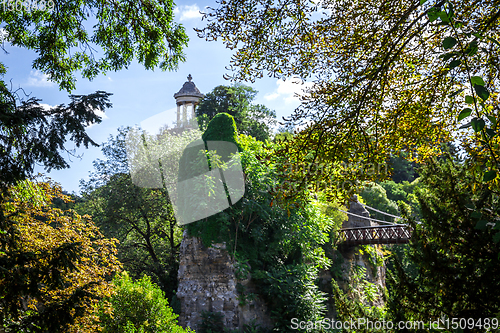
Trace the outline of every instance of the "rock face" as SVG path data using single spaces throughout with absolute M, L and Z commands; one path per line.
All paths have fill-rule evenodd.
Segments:
M 352 215 L 348 215 L 348 220 L 343 223 L 343 228 L 349 228 L 366 227 L 371 226 L 370 215 L 364 206 L 358 201 L 357 195 L 353 195 L 352 199 L 350 202 L 349 213 L 355 214 L 363 217 L 364 218 L 354 216 Z
M 178 287 L 177 296 L 181 305 L 181 313 L 179 317 L 179 322 L 181 326 L 197 330 L 202 320 L 201 311 L 220 312 L 223 316 L 223 323 L 225 328 L 231 330 L 243 328 L 245 324 L 255 323 L 263 327 L 272 327 L 272 323 L 269 317 L 266 304 L 258 297 L 251 300 L 247 300 L 240 305 L 239 298 L 241 298 L 237 288 L 238 283 L 244 288 L 247 294 L 255 292 L 255 288 L 250 278 L 240 281 L 236 279 L 233 261 L 225 248 L 225 244 L 215 244 L 207 249 L 198 237 L 189 237 L 185 230 L 180 248 L 180 262 L 178 274 Z
M 385 264 L 379 265 L 374 264 L 374 256 L 383 257 L 379 245 L 367 245 L 367 250 L 371 247 L 371 253 L 360 251 L 360 247 L 339 247 L 342 256 L 340 268 L 342 273 L 337 282 L 344 291 L 348 290 L 348 284 L 353 284 L 353 275 L 362 267 L 365 271 L 365 280 L 376 285 L 379 290 L 379 296 L 371 305 L 379 306 L 383 305 L 382 291 L 386 286 L 386 269 Z M 348 215 L 348 220 L 343 223 L 343 228 L 347 228 L 366 227 L 379 224 L 370 222 L 370 213 L 366 209 L 358 200 L 355 194 L 350 202 L 349 212 L 363 217 L 357 217 L 352 215 Z
M 364 301 L 373 306 L 382 306 L 384 302 L 383 295 L 383 291 L 385 288 L 386 269 L 385 264 L 377 265 L 374 256 L 383 257 L 378 245 L 368 245 L 363 252 L 359 246 L 354 247 L 340 245 L 337 249 L 333 249 L 330 256 L 332 259 L 332 268 L 320 272 L 319 281 L 319 286 L 322 291 L 327 293 L 329 297 L 327 304 L 327 311 L 326 318 L 332 318 L 336 317 L 335 303 L 332 295 L 333 291 L 331 285 L 332 279 L 335 279 L 340 288 L 351 297 L 357 298 L 359 294 L 355 295 L 350 292 L 353 288 L 359 290 L 363 285 L 363 280 L 373 284 L 378 288 L 378 297 L 371 302 Z M 348 215 L 348 220 L 344 221 L 343 228 L 367 227 L 371 225 L 370 214 L 358 200 L 355 194 L 350 201 L 349 209 L 349 213 L 355 214 L 362 217 Z M 364 276 L 360 273 L 364 271 Z
M 181 304 L 181 314 L 178 322 L 184 327 L 188 326 L 196 330 L 201 322 L 201 311 L 219 312 L 223 314 L 224 326 L 230 329 L 238 328 L 239 324 L 238 307 L 238 296 L 236 290 L 236 282 L 232 260 L 222 244 L 216 244 L 210 248 L 205 248 L 198 237 L 188 237 L 186 230 L 180 247 L 180 261 L 178 275 L 179 282 L 177 296 Z

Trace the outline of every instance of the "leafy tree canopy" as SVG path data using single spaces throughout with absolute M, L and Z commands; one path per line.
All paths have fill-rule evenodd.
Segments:
M 96 332 L 97 328 L 94 309 L 100 298 L 110 295 L 112 288 L 108 282 L 121 266 L 116 257 L 116 239 L 106 239 L 88 216 L 80 216 L 71 210 L 65 211 L 51 207 L 53 198 L 60 198 L 66 202 L 70 199 L 62 194 L 60 188 L 49 183 L 24 181 L 8 189 L 8 196 L 4 197 L 0 203 L 0 207 L 6 216 L 6 223 L 1 224 L 4 231 L 0 234 L 0 282 L 0 295 L 0 324 L 7 324 L 10 332 Z
M 272 133 L 273 126 L 276 122 L 276 115 L 274 111 L 269 109 L 263 105 L 252 103 L 257 93 L 257 91 L 250 87 L 242 84 L 235 84 L 232 86 L 225 86 L 221 85 L 216 87 L 203 98 L 196 110 L 197 117 L 200 129 L 205 130 L 210 120 L 220 113 L 227 113 L 234 117 L 238 131 L 243 134 L 249 135 L 254 137 L 261 141 L 268 139 Z
M 111 3 L 96 1 L 74 1 L 51 0 L 44 3 L 48 6 L 53 3 L 53 9 L 37 10 L 0 10 L 0 22 L 2 22 L 2 49 L 6 51 L 5 43 L 35 51 L 37 55 L 32 67 L 48 75 L 50 80 L 58 83 L 60 88 L 69 91 L 74 90 L 76 81 L 74 73 L 80 70 L 83 77 L 91 79 L 110 70 L 115 71 L 128 67 L 135 58 L 148 69 L 160 68 L 164 70 L 176 69 L 179 62 L 186 60 L 182 49 L 187 45 L 188 38 L 183 27 L 173 21 L 173 11 L 174 5 L 172 1 L 138 1 L 118 0 Z M 94 22 L 92 29 L 87 28 Z
M 236 260 L 236 275 L 246 279 L 249 273 L 259 288 L 259 292 L 274 310 L 272 315 L 276 321 L 275 329 L 285 332 L 290 332 L 290 318 L 301 318 L 301 320 L 319 320 L 325 310 L 325 297 L 314 281 L 319 268 L 326 268 L 330 264 L 323 247 L 331 241 L 330 232 L 341 225 L 344 216 L 332 206 L 311 199 L 295 206 L 282 206 L 271 193 L 282 186 L 280 176 L 280 157 L 274 154 L 275 149 L 279 146 L 268 141 L 264 143 L 245 135 L 239 135 L 238 143 L 242 148 L 238 155 L 244 172 L 245 193 L 242 199 L 219 213 L 186 225 L 189 235 L 200 237 L 205 245 L 209 247 L 212 243 L 225 242 L 228 250 Z M 183 172 L 192 174 L 198 171 L 198 159 L 206 161 L 208 155 L 211 166 L 215 167 L 216 156 L 203 152 L 192 157 L 191 163 L 184 164 L 188 170 Z M 206 186 L 191 187 L 189 194 L 201 196 L 210 196 L 210 188 L 217 179 L 205 175 Z M 193 200 L 192 206 L 200 207 L 200 200 Z M 243 297 L 251 297 L 242 289 Z
M 100 323 L 103 328 L 103 333 L 113 333 L 117 332 L 126 333 L 190 333 L 194 332 L 190 328 L 185 329 L 177 325 L 177 316 L 173 311 L 163 293 L 150 279 L 148 276 L 144 276 L 135 282 L 125 271 L 120 275 L 115 277 L 113 283 L 116 287 L 114 294 L 106 299 L 101 303 L 100 319 Z M 108 301 L 111 305 L 111 311 L 105 311 L 105 305 Z
M 418 275 L 412 276 L 400 268 L 391 284 L 394 294 L 391 311 L 396 320 L 434 318 L 446 317 L 451 318 L 481 318 L 497 316 L 500 309 L 498 303 L 500 281 L 499 276 L 500 258 L 499 209 L 498 194 L 488 188 L 488 184 L 481 184 L 474 180 L 474 175 L 467 167 L 450 159 L 440 161 L 434 160 L 429 162 L 419 170 L 421 181 L 416 191 L 423 217 L 418 223 L 411 218 L 409 209 L 404 204 L 402 213 L 411 221 L 413 232 L 409 254 L 418 269 Z
M 171 133 L 167 130 L 156 136 L 144 136 L 130 128 L 120 128 L 118 134 L 104 143 L 102 149 L 105 159 L 94 161 L 94 169 L 88 181 L 80 181 L 84 202 L 76 206 L 79 212 L 92 215 L 95 222 L 108 238 L 117 238 L 120 242 L 118 246 L 118 257 L 133 278 L 139 278 L 144 274 L 151 276 L 154 282 L 158 284 L 171 300 L 176 289 L 177 271 L 177 256 L 181 238 L 181 231 L 176 222 L 167 189 L 161 185 L 176 182 L 179 166 L 177 160 L 164 152 L 174 146 L 179 146 L 179 150 L 201 134 L 197 131 L 186 131 L 179 135 Z M 147 156 L 154 156 L 162 162 L 162 172 L 152 166 L 144 154 L 133 155 L 144 142 L 148 148 Z M 163 177 L 164 183 L 159 180 L 156 186 L 139 186 L 137 178 L 151 179 Z M 173 156 L 181 152 L 172 151 Z
M 314 79 L 314 85 L 308 92 L 301 105 L 289 119 L 291 123 L 306 126 L 282 153 L 296 157 L 289 159 L 297 164 L 310 160 L 330 165 L 332 169 L 324 178 L 330 178 L 343 171 L 342 162 L 352 165 L 358 162 L 384 164 L 393 152 L 408 151 L 411 158 L 421 160 L 439 153 L 439 142 L 452 142 L 458 135 L 459 122 L 464 124 L 462 134 L 467 140 L 475 160 L 485 167 L 477 173 L 488 173 L 487 179 L 495 178 L 499 159 L 497 124 L 499 114 L 497 94 L 493 93 L 498 85 L 500 45 L 498 35 L 500 13 L 496 1 L 486 0 L 471 2 L 456 0 L 401 1 L 387 0 L 353 2 L 348 0 L 316 1 L 262 1 L 244 0 L 237 2 L 221 2 L 217 8 L 209 9 L 204 17 L 209 20 L 208 26 L 199 31 L 199 36 L 211 40 L 222 39 L 226 46 L 234 51 L 230 68 L 234 70 L 230 78 L 237 80 L 253 80 L 266 74 L 278 78 L 287 78 L 295 75 L 303 79 Z M 343 176 L 353 182 L 353 187 L 357 187 L 355 179 L 372 178 L 365 169 L 358 168 L 355 172 L 347 173 Z M 344 186 L 340 192 L 350 191 L 349 186 Z

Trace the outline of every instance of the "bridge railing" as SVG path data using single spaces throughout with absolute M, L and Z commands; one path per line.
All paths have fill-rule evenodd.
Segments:
M 346 245 L 350 245 L 381 244 L 403 244 L 408 243 L 411 237 L 412 229 L 408 225 L 400 224 L 393 224 L 395 225 L 374 226 L 354 228 L 348 228 L 339 230 L 339 242 Z

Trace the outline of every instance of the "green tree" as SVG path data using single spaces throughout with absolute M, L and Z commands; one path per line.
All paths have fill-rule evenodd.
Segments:
M 83 77 L 91 79 L 102 73 L 127 67 L 135 57 L 147 68 L 175 69 L 179 61 L 185 60 L 181 50 L 188 40 L 183 27 L 173 23 L 173 3 L 166 1 L 139 3 L 119 1 L 112 4 L 100 2 L 55 1 L 44 2 L 52 8 L 23 10 L 9 7 L 16 2 L 4 2 L 1 9 L 2 35 L 1 47 L 6 53 L 9 45 L 33 50 L 37 56 L 32 66 L 48 75 L 49 79 L 59 84 L 59 88 L 71 92 L 75 87 L 75 71 L 81 71 Z M 32 98 L 23 101 L 16 92 L 9 90 L 3 78 L 6 73 L 6 67 L 0 62 L 0 200 L 2 204 L 9 202 L 8 188 L 31 175 L 35 163 L 39 163 L 49 170 L 68 167 L 61 154 L 67 140 L 75 142 L 77 146 L 95 144 L 85 132 L 85 126 L 100 122 L 101 118 L 94 113 L 97 108 L 102 111 L 111 106 L 108 99 L 111 94 L 100 91 L 86 96 L 70 96 L 71 102 L 68 107 L 62 105 L 46 110 L 40 106 L 40 99 Z M 64 268 L 71 267 L 71 260 L 77 253 L 73 245 L 62 248 L 50 263 L 50 269 L 36 271 L 30 275 L 30 288 L 20 291 L 15 288 L 5 288 L 2 296 L 4 300 L 15 299 L 19 303 L 19 292 L 30 298 L 37 298 L 40 292 L 32 287 L 42 284 L 50 288 L 59 284 L 60 279 L 53 283 L 51 274 L 59 272 Z M 73 304 L 86 301 L 86 291 L 82 290 L 71 298 L 72 303 L 55 307 L 36 318 L 31 316 L 33 322 L 24 324 L 33 326 L 39 323 L 49 323 L 55 332 L 58 325 L 62 327 L 81 315 L 81 311 L 71 312 L 67 315 Z M 39 258 L 23 248 L 15 238 L 1 237 L 0 244 L 4 255 L 1 266 L 2 273 L 16 271 L 17 259 L 22 258 L 24 266 L 37 265 Z M 0 232 L 15 235 L 18 227 L 12 217 L 25 212 L 8 212 L 3 205 L 0 214 Z M 11 307 L 1 306 L 2 318 L 12 316 Z M 85 26 L 88 19 L 97 19 L 91 34 Z M 95 50 L 96 46 L 103 51 L 103 56 L 99 58 Z M 66 272 L 59 277 L 67 278 Z
M 71 102 L 67 107 L 63 104 L 47 110 L 40 105 L 41 99 L 31 98 L 18 104 L 17 96 L 8 90 L 4 82 L 0 80 L 0 166 L 1 170 L 0 177 L 0 187 L 5 188 L 30 176 L 36 163 L 42 164 L 47 170 L 67 168 L 69 166 L 62 156 L 62 151 L 72 153 L 65 148 L 65 143 L 69 139 L 75 143 L 76 147 L 93 145 L 98 146 L 85 132 L 85 125 L 101 122 L 101 118 L 93 110 L 104 110 L 111 107 L 109 100 L 110 93 L 99 91 L 85 96 L 81 95 L 70 95 Z M 4 77 L 5 71 L 0 63 L 0 77 Z
M 389 199 L 385 189 L 378 184 L 374 183 L 369 183 L 364 189 L 361 193 L 361 195 L 366 204 L 369 206 L 387 213 L 398 216 L 398 210 L 396 202 Z M 370 211 L 370 216 L 379 220 L 385 221 L 394 222 L 394 218 L 385 215 L 374 211 Z
M 164 70 L 172 70 L 177 68 L 179 62 L 186 60 L 182 50 L 187 44 L 188 38 L 183 27 L 173 21 L 173 1 L 151 1 L 147 2 L 115 1 L 111 3 L 50 0 L 45 3 L 49 8 L 42 10 L 17 10 L 6 8 L 5 2 L 0 13 L 0 20 L 7 45 L 33 50 L 37 56 L 33 63 L 33 67 L 48 75 L 50 80 L 58 83 L 61 89 L 74 91 L 76 79 L 74 73 L 79 70 L 84 78 L 93 79 L 99 74 L 128 67 L 135 58 L 148 69 L 159 67 Z M 96 20 L 92 31 L 86 28 L 91 20 Z M 1 46 L 4 51 L 8 50 L 3 42 Z M 9 1 L 6 6 L 17 4 Z M 97 47 L 103 52 L 95 52 Z
M 400 267 L 390 285 L 395 294 L 391 306 L 393 316 L 397 319 L 407 318 L 429 320 L 444 316 L 448 318 L 482 318 L 498 316 L 499 310 L 498 302 L 500 281 L 499 277 L 500 246 L 498 242 L 500 238 L 496 231 L 500 214 L 498 193 L 488 188 L 488 184 L 479 184 L 474 174 L 458 161 L 449 158 L 438 161 L 434 160 L 429 161 L 418 171 L 421 175 L 421 186 L 416 192 L 422 211 L 422 220 L 418 223 L 411 218 L 407 206 L 402 206 L 404 215 L 409 219 L 414 230 L 410 245 L 410 257 L 418 268 L 418 276 L 411 276 Z M 475 327 L 476 331 L 482 331 L 482 328 Z
M 396 1 L 377 0 L 369 2 L 288 0 L 272 1 L 245 0 L 238 2 L 225 2 L 216 8 L 207 10 L 208 25 L 199 31 L 199 36 L 209 40 L 222 39 L 227 47 L 233 51 L 230 68 L 234 70 L 229 77 L 235 80 L 252 81 L 265 75 L 286 79 L 293 76 L 314 80 L 314 84 L 290 119 L 290 123 L 304 125 L 304 129 L 295 137 L 294 143 L 282 151 L 294 162 L 299 164 L 308 158 L 338 170 L 341 162 L 353 165 L 359 161 L 374 164 L 384 164 L 392 154 L 406 151 L 411 158 L 424 160 L 429 156 L 439 154 L 439 143 L 450 142 L 463 134 L 472 143 L 471 149 L 481 154 L 470 153 L 478 164 L 487 165 L 479 173 L 490 172 L 486 178 L 495 177 L 499 159 L 497 125 L 499 114 L 497 94 L 492 93 L 498 85 L 499 73 L 496 63 L 500 53 L 498 38 L 499 15 L 496 0 L 481 0 L 473 3 L 459 0 Z M 343 175 L 357 187 L 355 180 L 370 178 L 365 172 L 359 170 Z M 463 120 L 465 131 L 458 132 L 458 123 Z M 346 193 L 351 189 L 335 187 L 334 191 Z
M 275 329 L 286 332 L 290 331 L 290 319 L 295 318 L 302 320 L 320 320 L 325 310 L 325 299 L 323 294 L 315 283 L 318 268 L 327 268 L 330 265 L 323 248 L 329 241 L 330 231 L 340 226 L 342 221 L 337 214 L 330 212 L 331 206 L 312 199 L 296 206 L 283 207 L 270 193 L 280 187 L 279 168 L 274 151 L 277 145 L 268 141 L 264 143 L 245 135 L 239 135 L 236 140 L 241 149 L 239 156 L 244 173 L 245 191 L 243 198 L 222 212 L 186 225 L 189 235 L 200 237 L 205 245 L 209 246 L 214 242 L 225 242 L 228 250 L 236 260 L 237 270 L 243 277 L 250 274 L 257 287 L 270 306 L 275 323 Z M 210 137 L 209 133 L 232 132 L 229 138 L 234 138 L 234 125 L 224 120 L 233 130 L 221 129 L 217 117 L 232 118 L 228 116 L 219 114 L 209 125 L 203 137 Z M 228 161 L 223 158 L 219 160 L 210 152 L 204 152 L 197 157 L 206 160 L 208 154 L 210 164 Z M 197 163 L 192 162 L 190 169 L 182 173 L 196 172 Z M 246 291 L 242 289 L 242 295 L 247 298 Z M 224 167 L 223 162 L 218 167 Z
M 366 184 L 360 194 L 367 205 L 374 208 L 393 215 L 400 216 L 398 206 L 398 202 L 401 201 L 411 206 L 411 210 L 415 219 L 418 220 L 420 217 L 420 209 L 418 201 L 415 195 L 415 191 L 420 185 L 420 180 L 418 179 L 411 183 L 404 181 L 401 183 L 397 183 L 391 180 L 385 180 L 377 184 L 372 182 Z M 386 216 L 385 215 L 374 211 L 370 211 L 371 216 L 378 219 L 393 222 L 393 218 Z
M 408 161 L 404 156 L 391 156 L 389 163 L 393 170 L 391 178 L 394 182 L 399 183 L 405 181 L 411 182 L 417 178 L 418 176 L 415 170 L 417 163 Z
M 5 229 L 0 234 L 0 296 L 0 324 L 10 332 L 94 332 L 98 331 L 94 309 L 100 299 L 111 294 L 112 289 L 109 282 L 114 274 L 120 270 L 121 265 L 116 257 L 116 240 L 104 238 L 89 216 L 80 216 L 72 210 L 64 211 L 51 207 L 53 199 L 58 198 L 67 202 L 70 198 L 62 194 L 60 187 L 49 183 L 39 182 L 23 181 L 8 189 L 8 196 L 2 198 L 0 209 L 5 215 Z
M 166 130 L 156 137 L 148 136 L 143 137 L 132 128 L 120 128 L 116 137 L 110 137 L 108 142 L 104 143 L 102 149 L 105 159 L 93 161 L 95 170 L 87 181 L 81 180 L 83 203 L 76 207 L 79 212 L 91 215 L 106 237 L 117 238 L 120 242 L 118 246 L 118 256 L 124 267 L 135 279 L 145 274 L 150 275 L 155 283 L 159 284 L 169 299 L 172 299 L 177 286 L 178 250 L 183 233 L 176 222 L 172 205 L 166 188 L 160 180 L 155 188 L 137 182 L 137 178 L 144 177 L 149 181 L 160 175 L 147 173 L 151 172 L 149 160 L 144 161 L 142 154 L 133 155 L 133 151 L 137 152 L 144 139 L 150 156 L 163 156 L 161 160 L 163 169 L 161 173 L 165 184 L 175 182 L 179 165 L 164 156 L 165 147 L 178 146 L 179 151 L 194 138 L 200 136 L 199 131 L 186 131 L 179 135 L 173 134 Z M 146 172 L 142 174 L 134 174 L 134 172 Z M 173 151 L 174 155 L 180 153 Z
M 190 328 L 185 329 L 177 325 L 177 316 L 171 308 L 161 289 L 151 282 L 149 276 L 144 276 L 135 282 L 125 271 L 121 275 L 117 275 L 113 281 L 115 288 L 114 294 L 106 299 L 101 303 L 100 320 L 100 324 L 103 328 L 103 333 L 114 333 L 118 332 L 125 333 L 188 333 L 193 332 Z M 111 306 L 111 310 L 105 309 L 105 305 L 108 301 Z
M 232 86 L 217 86 L 202 99 L 196 111 L 198 122 L 201 130 L 205 130 L 209 122 L 216 114 L 223 113 L 227 113 L 234 117 L 238 130 L 240 133 L 252 136 L 261 141 L 269 139 L 272 133 L 273 126 L 276 122 L 276 116 L 275 112 L 260 104 L 253 104 L 257 91 L 250 87 L 242 84 L 235 84 Z
M 2 24 L 2 42 L 0 46 L 7 54 L 8 45 L 33 50 L 37 56 L 32 67 L 48 75 L 50 80 L 58 83 L 60 88 L 70 92 L 75 88 L 75 72 L 80 70 L 84 78 L 92 79 L 99 74 L 128 67 L 133 59 L 137 58 L 148 70 L 157 67 L 164 69 L 175 69 L 180 61 L 185 59 L 182 50 L 188 40 L 183 27 L 173 21 L 173 2 L 158 1 L 134 3 L 127 1 L 116 1 L 111 4 L 95 2 L 85 4 L 75 1 L 50 0 L 44 4 L 49 7 L 43 10 L 10 8 L 17 2 L 3 2 L 0 17 Z M 71 102 L 68 107 L 62 105 L 46 110 L 38 103 L 42 100 L 35 98 L 21 100 L 17 92 L 9 90 L 3 78 L 6 73 L 6 67 L 0 62 L 0 144 L 1 184 L 7 186 L 20 179 L 25 179 L 33 170 L 34 163 L 40 163 L 49 169 L 69 167 L 60 154 L 68 137 L 79 146 L 97 145 L 86 135 L 84 127 L 102 120 L 94 111 L 112 107 L 108 100 L 111 94 L 100 91 L 86 96 L 70 95 Z M 91 19 L 98 20 L 92 32 L 85 28 L 85 22 Z M 104 55 L 99 58 L 94 50 L 96 46 L 102 49 Z M 82 46 L 75 50 L 76 45 Z
M 71 295 L 62 295 L 50 302 L 44 290 L 38 290 L 38 286 L 45 285 L 47 290 L 62 291 L 61 283 L 72 277 L 75 262 L 80 256 L 78 241 L 59 241 L 60 245 L 49 249 L 29 250 L 19 238 L 20 225 L 27 223 L 34 216 L 26 215 L 26 207 L 14 205 L 19 211 L 11 211 L 9 189 L 31 176 L 35 163 L 39 163 L 49 170 L 69 167 L 60 151 L 66 151 L 65 144 L 68 139 L 72 141 L 78 146 L 96 145 L 85 132 L 85 125 L 100 122 L 101 118 L 94 113 L 95 109 L 103 110 L 111 106 L 108 99 L 110 94 L 100 91 L 86 96 L 70 95 L 71 102 L 68 106 L 62 105 L 46 110 L 39 104 L 40 100 L 32 98 L 17 105 L 18 99 L 16 94 L 8 90 L 4 82 L 0 81 L 0 199 L 2 205 L 0 211 L 0 243 L 2 258 L 0 263 L 1 279 L 8 275 L 9 279 L 3 281 L 1 314 L 2 324 L 7 320 L 12 320 L 26 329 L 33 329 L 37 326 L 44 328 L 50 327 L 54 331 L 60 330 L 67 331 L 68 325 L 88 315 L 89 297 L 97 294 L 87 291 L 92 287 L 82 285 Z M 18 195 L 17 199 L 32 203 L 28 211 L 41 216 L 61 211 L 46 206 L 45 200 L 31 201 L 29 191 L 21 191 Z M 20 304 L 20 299 L 43 299 L 40 304 L 47 303 L 46 311 L 28 313 Z M 41 266 L 40 262 L 50 259 L 50 266 Z M 39 230 L 33 225 L 33 229 L 26 232 L 36 234 Z M 0 75 L 5 74 L 5 68 L 0 63 Z M 26 221 L 16 220 L 20 216 Z M 46 194 L 36 194 L 42 198 Z M 99 284 L 105 281 L 92 281 Z M 51 195 L 55 199 L 60 195 Z M 109 258 L 114 261 L 114 257 Z

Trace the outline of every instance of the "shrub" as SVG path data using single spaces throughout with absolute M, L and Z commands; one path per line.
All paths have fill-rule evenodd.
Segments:
M 183 328 L 176 324 L 178 315 L 174 313 L 163 293 L 160 288 L 150 281 L 150 277 L 144 276 L 139 280 L 133 281 L 125 271 L 124 273 L 116 277 L 113 282 L 116 289 L 114 295 L 103 302 L 110 302 L 112 307 L 111 313 L 103 311 L 102 307 L 100 313 L 100 321 L 104 333 L 182 333 L 194 332 L 192 330 Z

